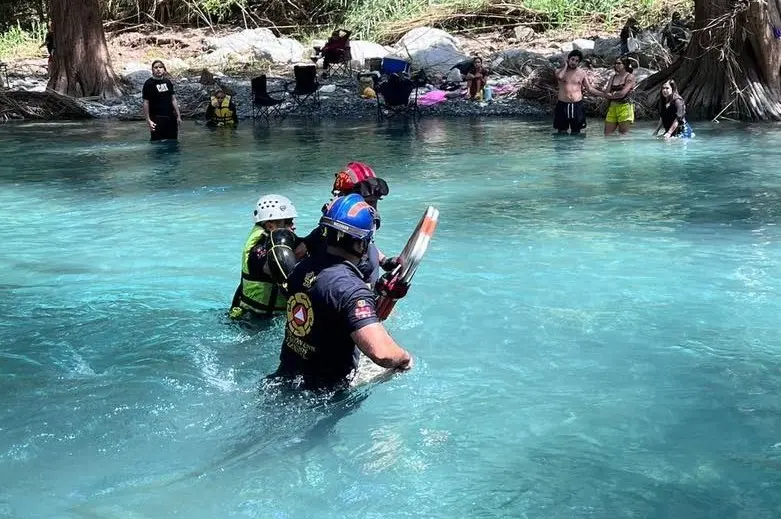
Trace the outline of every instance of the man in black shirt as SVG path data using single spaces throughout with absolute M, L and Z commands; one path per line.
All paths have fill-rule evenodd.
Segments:
M 149 127 L 152 141 L 167 139 L 178 139 L 178 128 L 182 121 L 179 108 L 174 91 L 174 85 L 169 79 L 164 77 L 167 69 L 161 60 L 155 60 L 152 64 L 152 72 L 153 76 L 146 81 L 142 91 L 144 116 Z

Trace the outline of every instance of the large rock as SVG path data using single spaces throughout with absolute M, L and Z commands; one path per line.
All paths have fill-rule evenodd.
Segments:
M 516 38 L 520 42 L 526 42 L 534 39 L 536 35 L 534 30 L 527 26 L 516 26 L 513 30 Z
M 362 40 L 355 40 L 350 42 L 350 48 L 352 59 L 362 65 L 366 59 L 375 58 L 383 58 L 389 55 L 390 51 L 383 46 L 374 42 Z
M 548 60 L 542 55 L 522 49 L 516 48 L 512 48 L 500 52 L 492 57 L 490 68 L 491 70 L 500 74 L 519 74 L 540 66 L 547 66 Z
M 403 36 L 395 46 L 395 54 L 402 56 L 409 57 L 415 69 L 423 69 L 428 73 L 435 73 L 446 74 L 453 66 L 469 57 L 459 49 L 456 39 L 445 31 L 428 27 L 420 27 L 410 31 Z
M 151 70 L 147 69 L 139 69 L 124 75 L 124 77 L 135 89 L 140 90 L 148 79 L 152 77 Z
M 649 31 L 642 31 L 636 38 L 639 45 L 639 49 L 630 55 L 638 60 L 641 67 L 662 68 L 666 63 L 666 51 L 662 47 L 660 43 L 660 35 Z M 595 41 L 593 53 L 602 59 L 603 63 L 608 64 L 612 63 L 616 58 L 622 55 L 621 42 L 620 38 L 600 38 Z
M 206 45 L 212 52 L 206 54 L 201 57 L 202 61 L 208 65 L 217 66 L 226 63 L 245 63 L 255 60 L 266 60 L 275 63 L 291 63 L 301 61 L 304 54 L 304 47 L 298 41 L 287 38 L 277 38 L 270 29 L 259 28 L 257 29 L 247 29 L 237 33 L 222 37 L 205 39 Z
M 595 55 L 601 58 L 606 62 L 613 60 L 621 55 L 621 42 L 620 38 L 598 38 L 594 43 L 593 52 Z
M 581 50 L 584 54 L 588 51 L 589 52 L 594 50 L 595 44 L 594 40 L 586 39 L 576 39 L 571 42 L 573 49 Z

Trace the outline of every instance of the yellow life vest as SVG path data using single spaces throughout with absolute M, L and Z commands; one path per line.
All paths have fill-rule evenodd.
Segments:
M 234 123 L 233 116 L 233 112 L 230 108 L 231 97 L 227 95 L 220 101 L 216 96 L 212 96 L 211 100 L 211 104 L 214 108 L 212 120 L 219 125 L 231 125 Z
M 259 314 L 269 314 L 286 310 L 287 302 L 287 297 L 282 288 L 277 285 L 270 276 L 264 272 L 250 274 L 249 268 L 249 257 L 252 250 L 268 236 L 262 226 L 255 224 L 245 243 L 243 251 L 242 266 L 242 275 L 240 305 L 243 309 L 252 311 Z

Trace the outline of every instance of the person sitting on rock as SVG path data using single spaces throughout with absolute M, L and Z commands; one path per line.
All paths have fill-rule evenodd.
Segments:
M 481 57 L 474 57 L 471 65 L 466 74 L 466 78 L 468 89 L 468 99 L 473 100 L 482 99 L 483 89 L 486 84 L 486 78 L 490 71 L 484 66 Z
M 237 126 L 238 122 L 237 109 L 231 96 L 227 95 L 222 89 L 218 89 L 211 98 L 211 101 L 206 112 L 207 126 L 212 127 Z

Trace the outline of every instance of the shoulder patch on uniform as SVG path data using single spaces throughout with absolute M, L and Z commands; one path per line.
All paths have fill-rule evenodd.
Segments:
M 363 299 L 359 299 L 356 303 L 354 314 L 357 319 L 363 319 L 371 317 L 374 315 L 374 311 L 367 301 Z
M 314 272 L 310 272 L 306 274 L 304 278 L 303 283 L 304 288 L 311 288 L 312 285 L 315 281 L 317 277 Z

